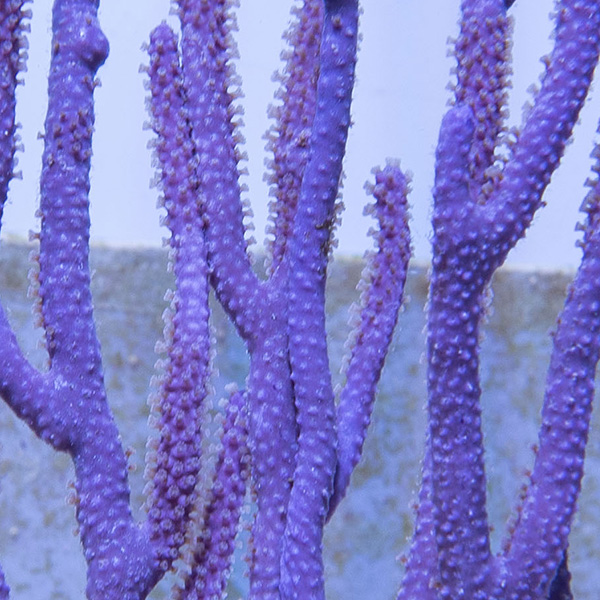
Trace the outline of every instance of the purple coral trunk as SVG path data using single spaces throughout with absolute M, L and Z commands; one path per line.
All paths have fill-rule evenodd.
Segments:
M 595 290 L 593 235 L 585 235 L 584 260 L 557 333 L 543 418 L 562 422 L 542 426 L 540 447 L 546 449 L 538 456 L 530 490 L 505 557 L 491 557 L 487 516 L 481 423 L 478 351 L 484 288 L 513 245 L 523 235 L 540 203 L 542 194 L 559 161 L 586 94 L 598 58 L 600 26 L 599 2 L 562 1 L 558 14 L 555 45 L 540 92 L 505 165 L 495 158 L 494 151 L 502 146 L 504 89 L 508 82 L 506 69 L 508 28 L 504 25 L 506 5 L 499 0 L 476 2 L 464 0 L 461 34 L 455 46 L 458 64 L 455 106 L 444 116 L 437 150 L 432 274 L 428 328 L 429 427 L 423 488 L 414 547 L 428 557 L 423 570 L 414 551 L 401 598 L 414 597 L 416 590 L 437 585 L 436 598 L 479 598 L 546 599 L 565 550 L 570 520 L 578 491 L 580 467 L 583 460 L 597 352 Z M 580 354 L 574 349 L 582 345 L 571 338 L 583 322 L 588 335 Z M 577 389 L 559 391 L 560 381 L 575 380 Z M 436 564 L 431 564 L 431 545 L 437 550 Z M 576 424 L 564 413 L 577 413 Z

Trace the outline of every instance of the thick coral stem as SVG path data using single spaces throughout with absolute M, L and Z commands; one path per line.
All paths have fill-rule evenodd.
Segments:
M 486 507 L 485 479 L 479 398 L 478 326 L 481 314 L 482 292 L 491 268 L 479 247 L 477 208 L 469 193 L 469 159 L 473 130 L 472 112 L 469 106 L 459 105 L 448 111 L 442 123 L 436 157 L 436 177 L 434 214 L 433 265 L 429 298 L 428 333 L 428 405 L 429 423 L 428 440 L 431 459 L 431 498 L 439 559 L 440 597 L 444 599 L 463 597 L 484 600 L 491 580 L 492 565 Z
M 337 194 L 350 119 L 350 108 L 356 52 L 358 10 L 357 1 L 326 1 L 321 52 L 321 67 L 317 90 L 317 106 L 310 139 L 311 155 L 306 167 L 288 253 L 289 265 L 289 306 L 288 321 L 291 364 L 299 431 L 297 460 L 289 506 L 282 565 L 281 598 L 309 597 L 318 599 L 323 597 L 322 533 L 332 489 L 336 460 L 335 408 L 327 355 L 324 307 L 325 279 L 329 240 L 334 218 L 334 205 Z
M 88 433 L 73 453 L 76 478 L 75 486 L 77 493 L 77 515 L 85 558 L 88 565 L 86 593 L 88 600 L 139 600 L 145 598 L 157 581 L 161 574 L 147 535 L 134 521 L 130 509 L 130 496 L 127 478 L 127 468 L 114 423 L 110 414 L 97 411 L 98 415 L 87 420 Z
M 52 55 L 49 79 L 49 96 L 41 183 L 40 294 L 53 389 L 52 418 L 59 434 L 67 438 L 54 443 L 55 447 L 69 451 L 74 461 L 78 499 L 77 513 L 88 570 L 87 596 L 91 599 L 137 599 L 153 586 L 156 573 L 147 541 L 134 522 L 130 511 L 126 461 L 117 430 L 106 401 L 99 344 L 93 320 L 88 259 L 89 222 L 88 202 L 95 73 L 107 56 L 108 44 L 99 26 L 97 15 L 98 0 L 57 0 L 54 5 Z
M 250 598 L 258 600 L 279 600 L 280 574 L 280 565 L 287 519 L 287 511 L 297 454 L 297 429 L 288 356 L 287 316 L 286 297 L 274 290 L 269 297 L 269 310 L 261 325 L 262 339 L 252 345 L 250 371 L 248 380 L 249 444 L 252 460 L 252 485 L 256 500 L 257 510 L 252 529 L 250 576 Z
M 481 314 L 481 297 L 456 281 L 457 274 L 434 273 L 430 293 L 428 348 L 429 431 L 432 460 L 432 495 L 442 588 L 440 598 L 464 597 L 458 591 L 465 590 L 465 597 L 481 600 L 487 597 L 486 587 L 491 580 L 491 558 L 489 542 L 489 529 L 485 504 L 486 492 L 479 400 L 480 393 L 478 373 L 478 324 Z
M 59 369 L 64 377 L 74 378 L 83 372 L 101 372 L 100 350 L 93 321 L 88 256 L 89 232 L 89 175 L 94 118 L 93 99 L 96 71 L 106 58 L 109 45 L 99 26 L 97 15 L 97 0 L 58 0 L 54 5 L 52 59 L 49 80 L 49 102 L 45 126 L 40 209 L 41 214 L 39 291 L 47 348 L 53 369 Z

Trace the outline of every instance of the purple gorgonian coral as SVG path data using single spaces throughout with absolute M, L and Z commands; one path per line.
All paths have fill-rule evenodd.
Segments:
M 490 547 L 480 410 L 479 361 L 479 327 L 483 311 L 485 289 L 515 243 L 525 234 L 552 174 L 559 163 L 586 96 L 597 60 L 600 44 L 600 3 L 596 1 L 567 0 L 557 3 L 554 49 L 547 59 L 542 84 L 520 130 L 507 132 L 504 122 L 509 69 L 510 25 L 504 0 L 462 0 L 461 32 L 455 44 L 457 76 L 453 105 L 443 119 L 436 155 L 433 220 L 433 255 L 428 314 L 428 433 L 416 528 L 400 599 L 499 598 L 526 600 L 569 597 L 566 558 L 569 531 L 580 486 L 598 355 L 600 316 L 600 284 L 598 234 L 598 183 L 594 180 L 584 208 L 587 214 L 582 244 L 583 259 L 558 322 L 547 379 L 538 450 L 527 491 L 517 507 L 517 521 L 509 527 L 499 556 L 493 556 Z
M 0 360 L 0 393 L 17 415 L 55 449 L 69 453 L 75 465 L 77 518 L 88 571 L 87 597 L 93 599 L 144 599 L 165 573 L 183 564 L 176 598 L 219 598 L 224 594 L 243 498 L 249 488 L 256 504 L 250 559 L 250 597 L 257 598 L 324 598 L 321 546 L 324 523 L 345 492 L 363 444 L 379 376 L 400 306 L 409 253 L 405 178 L 393 162 L 375 173 L 373 213 L 379 224 L 364 277 L 364 289 L 344 385 L 337 399 L 330 378 L 325 332 L 324 293 L 350 114 L 357 40 L 358 2 L 307 2 L 296 8 L 287 38 L 289 46 L 270 135 L 272 203 L 272 227 L 267 278 L 261 280 L 252 268 L 245 238 L 245 208 L 241 200 L 239 134 L 237 121 L 232 2 L 180 0 L 173 5 L 181 23 L 181 40 L 163 23 L 152 33 L 149 46 L 149 101 L 166 225 L 171 234 L 168 244 L 176 283 L 165 319 L 164 359 L 159 363 L 150 417 L 152 430 L 147 459 L 146 519 L 136 523 L 130 511 L 126 459 L 106 400 L 99 346 L 94 325 L 88 261 L 89 220 L 88 201 L 95 74 L 107 56 L 108 44 L 97 21 L 98 0 L 55 0 L 53 12 L 53 35 L 41 187 L 39 250 L 33 280 L 49 361 L 47 371 L 36 371 L 21 352 L 3 312 L 0 322 L 4 339 Z M 225 411 L 220 449 L 207 491 L 200 484 L 202 465 L 202 428 L 210 371 L 210 340 L 208 291 L 212 287 L 251 355 L 246 389 L 232 390 Z M 24 2 L 10 2 L 2 15 L 3 117 L 8 124 L 3 147 L 4 202 L 15 150 L 14 90 L 24 54 Z
M 247 240 L 249 212 L 243 201 L 239 87 L 234 68 L 234 3 L 229 0 L 175 0 L 173 9 L 181 24 L 178 37 L 165 22 L 153 31 L 148 47 L 149 108 L 175 288 L 171 293 L 151 407 L 145 519 L 138 523 L 131 515 L 126 459 L 107 401 L 90 289 L 88 195 L 96 72 L 106 58 L 109 46 L 97 20 L 98 0 L 55 0 L 40 199 L 41 230 L 32 283 L 48 356 L 47 370 L 35 370 L 21 351 L 4 312 L 0 309 L 0 395 L 43 441 L 70 455 L 75 466 L 77 519 L 88 570 L 88 599 L 141 600 L 168 571 L 178 569 L 180 582 L 171 597 L 190 600 L 224 598 L 243 500 L 249 491 L 254 507 L 249 555 L 249 597 L 255 600 L 323 600 L 322 530 L 344 496 L 361 453 L 375 397 L 375 390 L 400 308 L 410 251 L 407 218 L 407 179 L 393 160 L 374 173 L 372 213 L 377 221 L 374 251 L 368 255 L 343 385 L 334 392 L 329 366 L 324 307 L 327 267 L 340 208 L 339 189 L 348 130 L 358 35 L 358 0 L 303 0 L 294 8 L 268 142 L 271 222 L 264 279 L 253 268 Z M 505 124 L 511 26 L 508 0 L 462 0 L 454 102 L 442 121 L 436 160 L 433 219 L 433 255 L 428 313 L 428 428 L 415 530 L 399 600 L 557 600 L 569 597 L 568 535 L 581 480 L 599 343 L 600 281 L 597 180 L 591 180 L 582 239 L 583 258 L 554 336 L 538 450 L 530 481 L 498 557 L 490 549 L 479 398 L 479 329 L 489 280 L 529 225 L 563 153 L 588 90 L 600 47 L 600 0 L 560 0 L 557 5 L 555 45 L 533 105 L 519 131 L 508 131 Z M 211 345 L 208 296 L 211 287 L 246 346 L 250 362 L 244 389 L 231 388 L 224 410 L 221 440 L 207 486 L 204 482 L 203 425 L 209 388 Z M 0 182 L 1 206 L 6 201 L 16 148 L 15 89 L 24 60 L 25 0 L 7 0 L 0 9 Z M 0 598 L 9 598 L 9 589 L 1 576 Z

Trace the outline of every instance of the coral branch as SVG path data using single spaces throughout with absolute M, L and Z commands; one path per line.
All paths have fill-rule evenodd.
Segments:
M 575 279 L 570 288 L 553 340 L 553 350 L 546 384 L 538 451 L 527 494 L 520 509 L 520 517 L 513 534 L 508 542 L 505 560 L 507 570 L 511 575 L 506 587 L 507 597 L 517 600 L 545 598 L 551 581 L 561 561 L 568 542 L 568 537 L 583 474 L 583 465 L 594 391 L 594 378 L 600 350 L 600 186 L 597 182 L 585 202 L 588 215 L 583 244 L 583 259 Z
M 97 21 L 97 3 L 92 0 L 56 0 L 53 12 L 53 47 L 49 81 L 49 104 L 46 122 L 41 188 L 42 231 L 40 237 L 40 297 L 48 351 L 50 358 L 54 401 L 49 407 L 63 437 L 55 446 L 69 451 L 74 461 L 78 499 L 77 516 L 88 569 L 87 596 L 91 599 L 135 599 L 150 589 L 156 580 L 152 556 L 145 540 L 131 517 L 126 462 L 116 427 L 106 402 L 99 345 L 93 321 L 88 260 L 89 219 L 88 208 L 89 176 L 93 122 L 93 94 L 95 72 L 107 56 L 108 45 Z
M 375 399 L 376 388 L 396 323 L 402 300 L 410 253 L 407 205 L 408 183 L 397 165 L 389 164 L 384 169 L 375 172 L 375 185 L 371 190 L 376 200 L 373 209 L 379 223 L 379 229 L 375 232 L 376 251 L 370 256 L 361 282 L 364 289 L 361 299 L 362 306 L 357 327 L 351 334 L 352 352 L 346 375 L 346 383 L 341 393 L 336 418 L 338 442 L 334 492 L 329 505 L 329 517 L 344 496 L 353 470 L 360 458 Z
M 480 393 L 478 371 L 478 324 L 481 314 L 481 293 L 470 269 L 461 273 L 449 268 L 442 268 L 444 254 L 439 253 L 440 266 L 434 263 L 431 285 L 428 327 L 428 350 L 429 434 L 432 457 L 432 496 L 442 584 L 441 598 L 451 597 L 463 588 L 468 597 L 484 599 L 491 577 L 491 560 L 486 509 L 485 481 L 479 400 Z M 452 255 L 446 258 L 449 263 L 457 261 L 457 257 Z
M 2 219 L 3 210 L 7 196 L 9 182 L 13 176 L 14 158 L 16 147 L 16 133 L 15 112 L 16 104 L 15 91 L 18 81 L 18 73 L 24 66 L 26 41 L 22 33 L 27 29 L 23 19 L 30 15 L 24 8 L 25 0 L 6 0 L 0 7 L 0 224 Z
M 427 440 L 417 507 L 414 532 L 406 565 L 406 569 L 402 584 L 397 600 L 437 600 L 440 581 L 437 547 L 435 535 L 434 510 L 432 499 L 432 483 L 431 444 Z
M 0 337 L 3 341 L 0 345 L 0 393 L 11 409 L 35 431 L 37 435 L 58 449 L 67 449 L 70 437 L 63 421 L 61 412 L 57 409 L 58 403 L 52 378 L 37 371 L 28 361 L 23 354 L 7 319 L 4 310 L 0 306 Z
M 498 185 L 490 200 L 488 222 L 495 224 L 489 244 L 496 249 L 496 261 L 501 264 L 509 250 L 524 234 L 536 210 L 540 207 L 542 195 L 560 161 L 587 94 L 600 51 L 600 3 L 596 0 L 564 0 L 558 4 L 554 48 L 547 62 L 547 68 L 533 106 L 528 113 L 520 135 Z
M 543 85 L 520 138 L 498 184 L 487 202 L 479 198 L 481 156 L 488 154 L 502 127 L 498 115 L 503 101 L 500 84 L 485 103 L 490 112 L 479 107 L 473 94 L 477 86 L 477 64 L 463 50 L 464 36 L 458 41 L 459 77 L 457 104 L 443 119 L 437 151 L 432 272 L 428 329 L 429 442 L 432 460 L 432 496 L 442 598 L 459 597 L 484 598 L 501 592 L 495 588 L 497 564 L 491 559 L 485 499 L 485 481 L 479 400 L 478 332 L 484 287 L 516 241 L 522 236 L 541 200 L 541 195 L 559 161 L 588 88 L 598 55 L 600 7 L 598 2 L 565 0 L 560 6 L 555 47 Z M 532 557 L 531 542 L 540 538 L 541 521 L 526 528 L 522 519 L 517 531 L 527 529 L 520 553 L 507 568 L 511 598 L 544 598 L 566 545 L 566 531 L 561 532 L 546 556 L 553 559 L 534 563 L 544 574 L 529 573 L 526 557 Z M 542 521 L 547 516 L 541 504 L 544 493 L 549 498 L 549 474 L 567 468 L 552 448 L 542 454 L 549 463 L 538 473 L 540 491 L 528 514 L 537 513 Z M 547 521 L 548 533 L 569 520 L 573 506 L 561 495 L 561 515 Z M 483 61 L 488 70 L 497 69 L 503 84 L 504 52 L 503 48 Z M 492 137 L 479 148 L 478 122 L 490 118 L 484 129 Z M 483 10 L 489 3 L 476 5 L 483 11 L 474 18 L 487 24 L 491 17 Z M 463 2 L 463 18 L 469 23 L 471 2 Z M 584 444 L 584 427 L 572 435 Z M 572 452 L 582 460 L 582 446 L 576 444 Z M 593 382 L 592 368 L 581 377 Z M 505 45 L 501 26 L 497 37 L 501 46 Z M 482 47 L 486 49 L 488 30 L 484 28 Z M 571 348 L 576 339 L 568 338 L 563 347 Z M 503 7 L 495 6 L 501 18 Z M 471 53 L 474 41 L 467 42 Z M 570 332 L 574 322 L 564 328 Z M 554 438 L 555 433 L 541 438 Z
M 206 224 L 206 240 L 212 281 L 218 297 L 246 340 L 256 334 L 255 314 L 241 308 L 259 293 L 258 281 L 245 250 L 243 214 L 240 192 L 238 163 L 241 156 L 237 145 L 242 141 L 235 118 L 237 110 L 234 102 L 235 94 L 229 90 L 237 83 L 231 60 L 236 50 L 230 32 L 232 21 L 230 0 L 178 0 L 177 5 L 182 27 L 182 57 L 187 109 L 192 127 L 192 136 L 198 161 L 199 188 L 202 198 L 202 208 Z
M 300 8 L 296 10 L 296 20 L 286 35 L 291 47 L 287 52 L 287 64 L 280 77 L 281 87 L 276 96 L 283 104 L 271 107 L 271 113 L 277 120 L 268 133 L 267 149 L 273 152 L 273 159 L 270 163 L 271 171 L 266 174 L 266 179 L 272 184 L 271 193 L 275 198 L 270 205 L 272 225 L 268 259 L 270 268 L 275 268 L 283 258 L 292 228 L 305 167 L 310 153 L 309 140 L 316 108 L 317 83 L 320 67 L 319 58 L 323 16 L 322 0 L 305 0 Z
M 165 328 L 168 348 L 168 359 L 158 392 L 153 401 L 153 411 L 159 435 L 154 454 L 149 457 L 149 470 L 152 474 L 148 516 L 152 539 L 163 571 L 170 569 L 184 542 L 193 506 L 200 465 L 201 427 L 201 406 L 206 395 L 209 374 L 210 336 L 208 321 L 208 268 L 202 218 L 199 204 L 195 155 L 184 105 L 182 74 L 180 70 L 175 36 L 165 24 L 153 31 L 149 51 L 151 62 L 149 71 L 154 131 L 158 134 L 157 153 L 161 167 L 162 187 L 167 214 L 166 223 L 171 232 L 170 245 L 177 288 L 173 296 Z
M 287 512 L 297 454 L 297 428 L 288 354 L 287 317 L 287 300 L 274 285 L 269 285 L 268 303 L 263 311 L 264 317 L 261 321 L 259 339 L 251 346 L 251 361 L 248 382 L 249 430 L 249 444 L 252 461 L 252 474 L 251 485 L 256 498 L 257 511 L 252 529 L 250 584 L 250 598 L 260 600 L 279 600 L 280 566 Z M 278 283 L 279 275 L 271 279 L 270 284 Z
M 317 91 L 317 106 L 310 139 L 311 155 L 306 167 L 289 247 L 289 300 L 288 324 L 290 340 L 290 357 L 299 431 L 297 461 L 288 511 L 288 520 L 282 563 L 282 598 L 304 597 L 320 598 L 324 596 L 321 550 L 322 530 L 332 490 L 336 460 L 333 392 L 329 372 L 325 331 L 324 304 L 325 276 L 328 246 L 350 117 L 350 107 L 356 51 L 358 6 L 354 0 L 339 2 L 326 2 L 321 47 L 321 65 Z M 293 577 L 296 572 L 304 572 L 303 578 Z
M 75 378 L 80 373 L 101 372 L 100 351 L 93 324 L 88 257 L 89 223 L 88 201 L 91 142 L 94 121 L 93 96 L 95 72 L 107 57 L 108 43 L 99 27 L 96 13 L 98 4 L 92 0 L 57 0 L 53 13 L 53 46 L 48 88 L 49 101 L 45 127 L 40 209 L 41 215 L 39 291 L 47 347 L 52 367 L 68 378 Z
M 461 32 L 455 46 L 455 53 L 458 63 L 455 95 L 457 102 L 466 104 L 471 108 L 476 126 L 470 152 L 470 176 L 473 195 L 479 196 L 483 184 L 488 182 L 488 194 L 492 182 L 488 181 L 493 172 L 488 171 L 495 161 L 494 153 L 499 143 L 499 138 L 504 129 L 504 120 L 507 98 L 506 92 L 510 70 L 509 66 L 510 28 L 503 0 L 464 0 L 462 4 Z
M 200 539 L 194 544 L 197 548 L 191 561 L 191 572 L 186 576 L 185 585 L 175 598 L 183 600 L 220 600 L 223 596 L 230 570 L 235 538 L 239 525 L 242 504 L 245 494 L 248 471 L 247 420 L 245 394 L 241 392 L 234 392 L 230 397 L 225 418 L 222 448 L 219 454 L 214 481 L 211 492 L 212 497 L 205 514 Z

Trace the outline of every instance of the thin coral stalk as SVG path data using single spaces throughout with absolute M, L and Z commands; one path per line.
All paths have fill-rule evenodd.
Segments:
M 275 122 L 267 134 L 267 150 L 273 153 L 273 160 L 268 162 L 270 171 L 265 175 L 271 186 L 271 194 L 275 197 L 270 206 L 272 227 L 269 231 L 269 268 L 272 269 L 279 265 L 285 253 L 297 207 L 301 184 L 310 149 L 309 140 L 316 109 L 317 84 L 320 68 L 320 46 L 323 22 L 323 2 L 312 0 L 295 9 L 295 20 L 287 35 L 290 46 L 286 53 L 287 60 L 283 72 L 277 76 L 281 81 L 281 87 L 275 96 L 282 104 L 271 107 L 271 115 L 275 118 Z
M 199 210 L 198 185 L 195 173 L 196 164 L 183 97 L 183 78 L 178 60 L 176 40 L 169 28 L 164 25 L 154 30 L 149 50 L 152 60 L 149 70 L 153 127 L 159 135 L 156 152 L 162 167 L 161 183 L 167 215 L 165 223 L 171 232 L 170 245 L 174 272 L 177 284 L 166 319 L 165 333 L 168 356 L 156 395 L 153 399 L 154 418 L 159 436 L 147 459 L 151 493 L 148 503 L 148 523 L 151 531 L 150 535 L 163 572 L 169 570 L 180 553 L 185 540 L 196 498 L 196 487 L 200 470 L 202 405 L 206 397 L 209 373 L 210 339 L 208 320 L 208 265 L 203 233 L 203 222 Z
M 10 0 L 3 3 L 0 9 L 0 221 L 7 196 L 9 182 L 13 175 L 14 161 L 14 155 L 17 143 L 15 115 L 16 103 L 15 93 L 19 73 L 23 67 L 26 56 L 25 48 L 26 42 L 24 32 L 27 28 L 26 20 L 30 13 L 24 9 L 25 0 Z
M 396 164 L 388 164 L 384 169 L 375 171 L 375 185 L 368 188 L 376 200 L 372 208 L 380 227 L 375 231 L 376 249 L 368 258 L 363 277 L 359 286 L 364 288 L 357 326 L 350 336 L 351 354 L 346 373 L 346 381 L 341 391 L 336 411 L 336 428 L 338 437 L 337 462 L 334 484 L 334 491 L 329 504 L 328 515 L 331 516 L 344 496 L 350 483 L 350 477 L 361 456 L 375 400 L 376 388 L 397 321 L 398 309 L 402 302 L 410 253 L 410 241 L 408 233 L 408 219 L 407 196 L 409 191 L 407 179 Z

